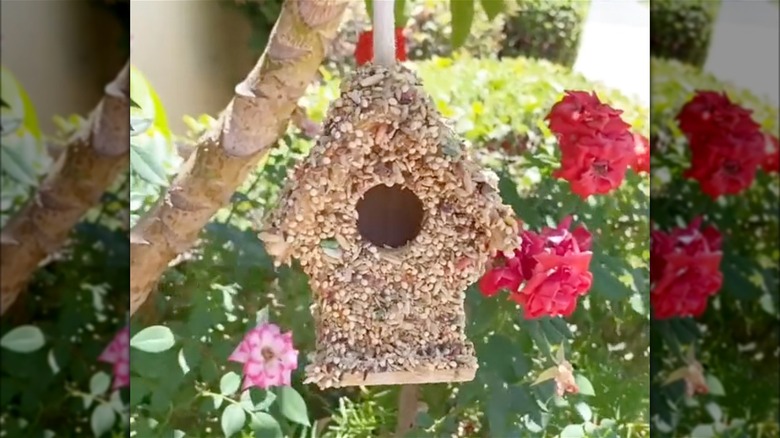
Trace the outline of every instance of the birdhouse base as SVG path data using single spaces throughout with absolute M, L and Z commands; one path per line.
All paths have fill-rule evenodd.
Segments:
M 465 382 L 472 381 L 475 376 L 477 368 L 434 369 L 422 368 L 406 371 L 393 371 L 373 373 L 353 373 L 343 374 L 340 382 L 340 386 L 362 386 L 385 385 L 426 384 L 456 382 Z

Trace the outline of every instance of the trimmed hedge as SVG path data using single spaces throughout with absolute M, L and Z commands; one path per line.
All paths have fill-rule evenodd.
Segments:
M 569 67 L 573 66 L 579 49 L 584 22 L 587 16 L 590 6 L 590 0 L 523 0 L 517 2 L 517 9 L 506 22 L 504 30 L 506 37 L 500 55 L 502 57 L 511 57 L 522 56 L 546 60 Z
M 651 42 L 651 55 L 658 58 L 677 60 L 700 68 L 705 64 L 708 54 L 714 26 L 720 7 L 720 2 L 711 0 L 652 0 L 650 4 Z

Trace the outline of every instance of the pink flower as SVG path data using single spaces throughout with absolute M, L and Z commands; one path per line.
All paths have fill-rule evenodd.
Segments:
M 126 327 L 119 331 L 98 358 L 98 361 L 113 364 L 113 389 L 118 389 L 124 387 L 129 386 L 130 382 L 129 369 L 129 327 Z
M 256 327 L 249 331 L 231 355 L 228 360 L 244 364 L 243 370 L 244 378 L 243 389 L 255 386 L 264 389 L 274 386 L 289 386 L 291 381 L 291 373 L 298 367 L 298 351 L 294 349 L 291 332 L 281 333 L 280 328 L 274 324 L 267 323 Z
M 578 394 L 579 389 L 573 374 L 573 367 L 569 362 L 564 360 L 563 362 L 557 365 L 557 372 L 554 378 L 556 386 L 556 393 L 559 397 L 563 397 L 567 393 Z

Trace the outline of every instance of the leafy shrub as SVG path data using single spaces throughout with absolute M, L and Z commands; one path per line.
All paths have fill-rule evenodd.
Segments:
M 438 58 L 416 65 L 427 89 L 445 116 L 456 121 L 455 129 L 468 139 L 478 160 L 502 173 L 501 194 L 527 225 L 537 228 L 573 214 L 594 233 L 593 289 L 570 319 L 550 318 L 525 321 L 514 303 L 499 299 L 486 299 L 473 287 L 467 292 L 468 337 L 474 341 L 481 364 L 475 381 L 466 384 L 424 385 L 420 399 L 427 408 L 419 417 L 412 436 L 468 435 L 477 429 L 490 436 L 589 433 L 595 436 L 647 436 L 647 353 L 648 285 L 648 180 L 630 172 L 622 187 L 613 194 L 585 201 L 570 193 L 568 185 L 550 177 L 558 160 L 554 139 L 542 119 L 566 89 L 596 89 L 603 100 L 625 111 L 625 118 L 637 131 L 647 134 L 647 111 L 618 93 L 554 64 L 521 58 L 509 61 Z M 307 353 L 315 346 L 308 281 L 298 266 L 276 269 L 256 235 L 254 218 L 273 207 L 290 166 L 307 154 L 312 144 L 292 128 L 205 229 L 198 248 L 186 254 L 164 275 L 157 293 L 130 324 L 134 339 L 148 336 L 149 326 L 157 325 L 171 348 L 158 353 L 132 350 L 131 427 L 139 436 L 169 436 L 175 429 L 194 436 L 215 436 L 220 431 L 247 436 L 250 429 L 265 429 L 265 436 L 364 436 L 391 433 L 397 414 L 395 387 L 347 388 L 324 391 L 301 383 Z M 294 344 L 301 353 L 292 388 L 239 391 L 234 383 L 241 367 L 226 360 L 245 332 L 266 317 L 285 331 L 292 329 Z M 548 368 L 560 347 L 576 365 L 581 394 L 562 399 L 552 397 L 554 382 L 530 385 L 541 370 Z M 322 121 L 328 104 L 340 94 L 338 78 L 323 70 L 323 85 L 314 85 L 300 102 L 313 120 Z M 510 154 L 488 147 L 492 141 L 522 136 L 533 145 L 533 153 Z
M 779 375 L 776 361 L 778 309 L 780 305 L 777 280 L 780 260 L 775 243 L 779 239 L 777 219 L 780 185 L 776 176 L 758 172 L 756 180 L 747 192 L 714 200 L 702 193 L 698 183 L 683 178 L 682 173 L 689 166 L 690 155 L 687 141 L 680 131 L 674 118 L 685 103 L 699 90 L 726 92 L 731 100 L 753 111 L 753 118 L 768 133 L 778 135 L 778 109 L 751 94 L 679 62 L 653 59 L 651 65 L 652 89 L 651 140 L 656 152 L 652 154 L 652 201 L 651 220 L 665 230 L 702 215 L 705 223 L 714 225 L 723 234 L 723 258 L 720 268 L 724 276 L 721 292 L 711 300 L 706 313 L 699 319 L 681 318 L 652 322 L 651 389 L 651 410 L 659 430 L 671 436 L 714 436 L 714 432 L 728 434 L 718 436 L 771 436 L 777 434 L 778 390 Z M 711 394 L 684 401 L 682 383 L 662 385 L 670 371 L 680 366 L 689 346 L 693 346 L 699 359 L 706 367 Z
M 0 320 L 1 347 L 0 376 L 3 394 L 0 398 L 0 419 L 5 436 L 54 436 L 53 431 L 67 430 L 79 436 L 123 436 L 128 415 L 128 392 L 110 390 L 110 368 L 96 360 L 115 333 L 127 322 L 121 316 L 128 306 L 129 243 L 127 237 L 128 179 L 126 174 L 119 177 L 95 207 L 90 210 L 72 232 L 66 249 L 58 252 L 41 266 L 11 311 Z M 51 168 L 52 160 L 43 142 L 54 144 L 76 132 L 85 120 L 80 116 L 54 117 L 58 132 L 46 137 L 39 129 L 34 108 L 21 85 L 3 68 L 3 101 L 10 105 L 3 109 L 3 126 L 9 120 L 18 119 L 17 128 L 3 135 L 2 214 L 3 224 L 29 200 L 40 180 Z
M 407 24 L 407 37 L 408 57 L 412 60 L 426 60 L 436 56 L 449 56 L 453 54 L 452 41 L 453 23 L 450 2 L 434 0 L 425 0 L 411 4 L 410 19 Z M 460 32 L 463 27 L 468 34 L 462 47 L 458 49 L 457 53 L 465 53 L 478 58 L 494 57 L 500 48 L 504 37 L 503 32 L 503 16 L 499 15 L 491 20 L 483 8 L 475 7 L 469 16 L 471 20 L 470 29 L 460 23 L 456 24 Z
M 663 59 L 677 60 L 700 68 L 705 64 L 710 46 L 713 29 L 719 12 L 720 2 L 705 0 L 689 0 L 685 1 L 667 0 L 651 0 L 650 5 L 650 16 L 651 56 Z
M 573 66 L 577 58 L 584 22 L 587 16 L 590 5 L 590 0 L 563 0 L 557 1 L 535 0 L 518 0 L 516 9 L 506 21 L 504 32 L 506 36 L 500 56 L 505 57 L 523 56 L 532 58 L 545 59 L 569 67 Z

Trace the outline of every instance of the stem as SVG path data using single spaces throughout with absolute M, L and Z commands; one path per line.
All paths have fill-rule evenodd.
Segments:
M 416 419 L 417 409 L 417 404 L 419 392 L 419 385 L 402 385 L 399 394 L 399 399 L 398 418 L 395 435 L 396 438 L 403 438 L 413 427 Z
M 386 67 L 392 67 L 395 62 L 395 31 L 394 0 L 375 0 L 373 6 L 373 38 L 374 64 Z

